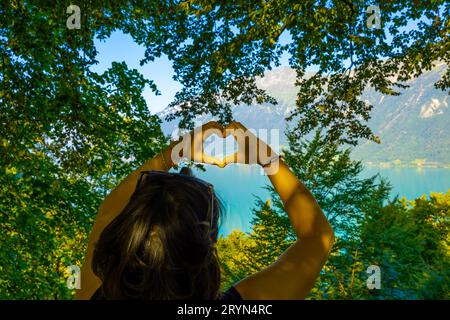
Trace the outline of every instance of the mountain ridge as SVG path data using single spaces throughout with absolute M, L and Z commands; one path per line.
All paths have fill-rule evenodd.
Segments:
M 444 91 L 434 88 L 434 83 L 440 79 L 447 66 L 441 63 L 417 78 L 408 81 L 409 88 L 401 89 L 399 96 L 387 96 L 369 89 L 364 92 L 362 99 L 374 105 L 368 125 L 381 140 L 380 145 L 368 140 L 363 141 L 353 150 L 352 155 L 354 159 L 361 160 L 371 165 L 377 164 L 386 165 L 414 164 L 419 165 L 431 164 L 438 165 L 450 165 L 450 112 L 449 108 L 450 100 L 449 95 Z M 281 145 L 286 145 L 286 139 L 283 134 L 287 124 L 285 117 L 294 109 L 297 91 L 295 85 L 296 71 L 288 67 L 282 67 L 266 72 L 263 78 L 258 78 L 256 82 L 259 88 L 264 89 L 278 101 L 277 105 L 264 104 L 258 105 L 241 105 L 233 107 L 233 115 L 236 120 L 241 122 L 249 128 L 280 129 Z M 171 134 L 176 127 L 177 121 L 167 122 L 163 119 L 162 127 L 165 134 Z M 175 110 L 167 108 L 157 114 L 162 118 Z M 196 118 L 203 123 L 209 120 L 211 116 L 204 116 Z

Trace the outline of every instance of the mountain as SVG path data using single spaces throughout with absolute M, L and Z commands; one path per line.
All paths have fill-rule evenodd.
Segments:
M 440 79 L 446 68 L 446 64 L 441 64 L 416 79 L 409 81 L 409 88 L 402 90 L 400 96 L 388 96 L 369 90 L 365 93 L 364 98 L 375 106 L 368 126 L 381 138 L 381 145 L 365 141 L 353 153 L 355 157 L 374 162 L 386 162 L 398 159 L 405 163 L 419 159 L 424 159 L 428 162 L 434 162 L 450 164 L 450 112 L 449 105 L 450 101 L 448 93 L 434 88 L 434 83 Z
M 450 101 L 448 93 L 434 88 L 434 84 L 446 70 L 446 64 L 440 64 L 431 70 L 426 72 L 421 76 L 408 82 L 409 88 L 402 89 L 400 96 L 392 96 L 384 95 L 368 88 L 361 98 L 374 105 L 368 125 L 381 139 L 381 145 L 370 141 L 363 141 L 353 151 L 353 158 L 375 163 L 385 163 L 389 162 L 402 163 L 429 163 L 450 164 Z M 269 130 L 275 128 L 280 130 L 280 141 L 283 146 L 287 143 L 283 133 L 286 127 L 285 118 L 295 106 L 296 95 L 297 91 L 295 84 L 296 75 L 294 70 L 288 67 L 283 67 L 266 72 L 265 76 L 257 80 L 257 86 L 263 89 L 278 100 L 278 105 L 242 105 L 233 107 L 233 114 L 236 120 L 241 122 L 249 128 L 259 129 L 263 128 Z M 176 121 L 164 122 L 162 128 L 166 134 L 171 134 L 176 127 Z M 158 114 L 162 118 L 175 110 L 167 108 Z M 211 117 L 199 117 L 198 120 L 202 122 L 208 121 Z

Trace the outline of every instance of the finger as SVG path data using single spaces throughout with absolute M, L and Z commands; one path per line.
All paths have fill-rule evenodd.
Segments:
M 224 162 L 219 162 L 215 165 L 218 166 L 219 168 L 223 168 L 228 164 Z
M 231 123 L 223 129 L 223 137 L 225 138 L 230 135 L 234 137 L 236 139 L 240 134 L 245 133 L 245 130 L 244 130 L 239 127 L 234 123 Z
M 203 160 L 202 162 L 206 164 L 217 165 L 215 166 L 223 167 L 225 166 L 223 161 L 218 159 L 217 158 L 206 155 L 203 155 Z
M 234 136 L 236 138 L 240 136 L 241 135 L 254 135 L 254 134 L 241 124 L 238 122 L 232 122 L 225 128 L 224 129 L 224 137 L 230 135 Z
M 237 122 L 232 122 L 226 127 L 224 136 L 227 137 L 228 135 L 232 135 L 237 144 L 237 152 L 233 154 L 226 157 L 225 159 L 225 163 L 245 163 L 246 156 L 247 152 L 247 140 L 253 140 L 251 139 L 246 139 L 247 133 L 245 127 L 239 126 Z
M 203 142 L 212 135 L 216 134 L 218 136 L 221 138 L 223 138 L 223 132 L 222 128 L 211 127 L 203 131 L 202 138 L 202 140 Z
M 225 130 L 228 129 L 237 129 L 237 127 L 236 122 L 232 122 L 230 123 L 224 128 Z
M 242 123 L 235 121 L 232 122 L 226 126 L 226 128 L 241 129 L 245 131 L 248 129 L 243 125 L 242 124 Z
M 221 132 L 223 128 L 221 125 L 214 121 L 211 121 L 207 123 L 197 127 L 192 131 L 189 133 L 187 134 L 191 135 L 192 139 L 203 139 L 204 133 L 206 131 L 210 129 L 215 129 L 218 131 L 216 132 Z
M 220 130 L 224 129 L 223 128 L 223 126 L 215 121 L 211 121 L 207 123 L 203 125 L 202 124 L 202 128 L 203 130 L 213 128 Z
M 235 154 L 227 155 L 225 158 L 223 162 L 226 164 L 235 163 L 237 163 L 238 152 L 233 153 Z
M 223 126 L 220 124 L 214 121 L 210 121 L 201 127 L 201 138 L 203 142 L 210 136 L 214 134 L 217 134 L 218 136 L 223 138 Z
M 206 126 L 218 124 L 218 122 L 214 120 L 211 120 L 203 124 L 202 125 L 202 126 Z

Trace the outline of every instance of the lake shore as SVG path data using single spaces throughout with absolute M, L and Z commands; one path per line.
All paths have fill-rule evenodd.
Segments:
M 237 165 L 231 165 L 222 169 L 211 166 L 205 166 L 206 171 L 194 169 L 194 174 L 200 178 L 212 183 L 219 196 L 223 201 L 225 212 L 224 220 L 221 229 L 221 233 L 225 235 L 229 234 L 233 229 L 239 229 L 245 232 L 251 231 L 252 210 L 255 206 L 255 195 L 264 201 L 270 197 L 269 193 L 264 187 L 271 184 L 267 176 L 261 174 L 259 166 Z M 366 166 L 360 176 L 362 178 L 367 178 L 377 175 L 387 179 L 391 183 L 392 187 L 390 194 L 391 198 L 397 196 L 406 198 L 412 200 L 430 192 L 446 192 L 450 187 L 450 168 L 441 168 L 421 166 L 408 166 L 392 166 L 388 167 Z
M 418 168 L 416 169 L 425 168 L 431 168 L 450 169 L 450 164 L 441 163 L 435 162 L 411 163 L 399 163 L 394 161 L 388 162 L 381 162 L 363 161 L 364 166 L 370 168 Z

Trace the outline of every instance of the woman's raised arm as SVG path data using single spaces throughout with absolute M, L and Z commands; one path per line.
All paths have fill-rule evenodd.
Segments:
M 89 299 L 101 284 L 101 280 L 94 274 L 91 266 L 95 245 L 99 238 L 102 231 L 123 209 L 127 204 L 131 196 L 135 189 L 141 171 L 150 170 L 168 170 L 172 165 L 170 161 L 170 149 L 169 147 L 139 168 L 127 176 L 117 187 L 112 190 L 99 207 L 97 216 L 94 225 L 90 234 L 84 263 L 81 269 L 80 289 L 76 291 L 75 299 Z
M 266 170 L 270 180 L 283 203 L 298 240 L 280 256 L 277 261 L 265 269 L 240 281 L 235 287 L 244 299 L 303 299 L 307 296 L 327 259 L 334 240 L 334 233 L 332 228 L 312 194 L 291 171 L 287 165 L 279 157 L 273 165 L 278 165 L 278 170 L 274 171 L 269 165 Z M 259 147 L 267 148 L 272 156 L 276 154 L 262 141 L 258 139 Z M 239 122 L 227 127 L 246 130 Z M 260 165 L 264 164 L 258 157 L 257 161 Z M 246 153 L 250 152 L 247 147 Z M 247 159 L 251 158 L 246 154 Z
M 94 249 L 102 231 L 126 206 L 134 191 L 141 172 L 149 170 L 168 171 L 174 164 L 172 154 L 173 149 L 180 146 L 191 147 L 187 149 L 178 148 L 182 152 L 178 156 L 193 160 L 198 160 L 207 163 L 222 166 L 222 164 L 209 157 L 203 155 L 203 141 L 209 136 L 204 134 L 207 130 L 210 135 L 216 130 L 221 130 L 221 127 L 215 122 L 209 122 L 193 132 L 186 134 L 183 139 L 173 142 L 152 159 L 147 162 L 139 168 L 131 173 L 116 186 L 103 201 L 99 208 L 95 223 L 89 237 L 87 249 L 83 266 L 81 268 L 81 274 L 80 289 L 76 291 L 75 299 L 89 299 L 101 284 L 101 280 L 95 275 L 91 267 Z M 190 145 L 183 145 L 187 141 L 191 141 Z

